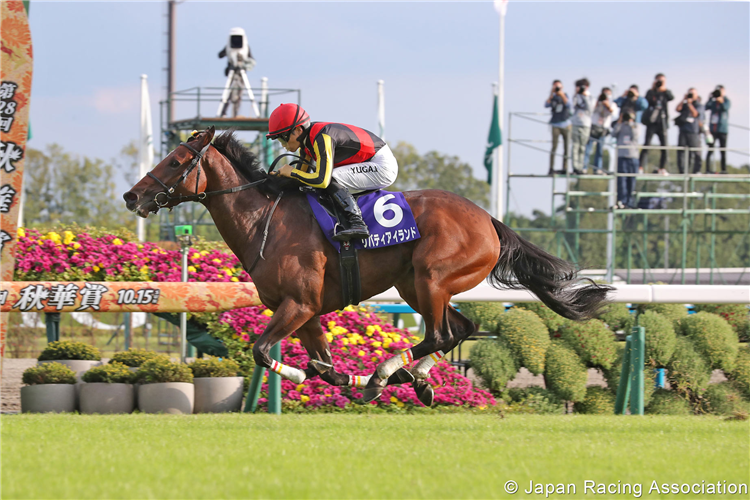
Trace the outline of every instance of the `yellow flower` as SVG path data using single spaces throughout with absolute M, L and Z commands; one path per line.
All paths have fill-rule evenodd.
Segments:
M 56 243 L 60 243 L 61 239 L 60 235 L 56 232 L 48 232 L 45 238 L 50 240 Z
M 149 269 L 147 265 L 143 265 L 139 270 L 140 273 L 146 273 L 150 270 Z
M 364 356 L 365 354 L 365 352 L 363 350 L 359 350 L 357 353 L 358 356 Z
M 265 309 L 261 314 L 269 317 L 274 315 L 273 311 L 269 309 Z
M 191 255 L 191 259 L 194 260 L 199 259 L 201 255 L 200 254 L 196 252 Z
M 349 312 L 353 312 L 355 310 L 350 304 L 343 309 L 343 311 Z
M 341 343 L 344 345 L 349 345 L 349 339 L 345 338 L 343 338 L 342 340 L 341 338 Z
M 138 244 L 137 247 L 139 249 L 143 249 L 144 247 L 144 245 L 142 244 Z
M 301 392 L 304 389 L 305 385 L 303 384 L 298 384 L 295 389 L 297 392 Z
M 201 256 L 205 256 L 208 255 L 209 252 L 205 250 L 203 251 L 201 251 L 200 254 Z
M 119 246 L 123 244 L 123 243 L 119 238 L 115 238 L 112 242 L 114 245 Z
M 395 396 L 391 396 L 390 398 L 390 402 L 395 403 L 399 402 L 398 401 L 398 400 Z
M 379 350 L 375 350 L 374 352 L 377 356 L 381 356 L 383 353 L 383 351 Z
M 327 326 L 329 330 L 332 330 L 335 326 L 336 328 L 336 322 L 332 320 L 328 322 Z
M 301 395 L 300 399 L 303 403 L 307 403 L 309 400 L 310 399 L 309 396 L 305 395 Z
M 22 227 L 18 227 L 17 230 L 17 234 L 18 238 L 22 238 L 26 236 L 24 229 Z
M 268 376 L 266 375 L 264 375 L 263 380 L 262 382 L 265 383 L 268 381 Z
M 402 408 L 404 407 L 404 403 L 400 401 L 397 401 L 396 404 L 397 407 Z
M 211 260 L 213 261 L 211 262 L 217 263 L 221 263 L 221 260 L 217 258 L 215 258 Z
M 239 282 L 239 279 L 236 277 L 232 277 L 230 281 L 235 282 Z
M 188 271 L 191 272 L 196 272 L 196 268 L 195 267 L 191 265 L 192 266 L 188 266 Z
M 333 338 L 333 335 L 329 333 L 326 333 L 325 335 L 327 340 L 329 343 L 332 342 Z
M 96 272 L 100 271 L 100 267 L 95 265 L 94 264 L 93 269 Z
M 382 342 L 379 341 L 375 341 L 371 343 L 372 347 L 377 347 L 375 348 L 382 346 Z

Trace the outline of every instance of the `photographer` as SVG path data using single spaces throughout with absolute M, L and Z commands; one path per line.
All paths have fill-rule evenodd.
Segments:
M 638 167 L 638 151 L 637 140 L 638 129 L 634 119 L 634 114 L 627 110 L 623 110 L 613 128 L 613 136 L 616 140 L 618 148 L 618 153 L 617 172 L 623 174 L 636 174 Z M 637 208 L 633 194 L 635 187 L 635 176 L 617 176 L 617 201 L 615 208 L 621 209 L 630 208 Z
M 711 164 L 711 159 L 714 148 L 719 144 L 720 148 L 726 148 L 728 129 L 728 114 L 731 104 L 729 98 L 725 96 L 725 90 L 722 85 L 718 85 L 711 95 L 706 104 L 705 109 L 711 111 L 711 116 L 709 130 L 713 137 L 713 142 L 708 145 L 708 152 L 706 158 L 706 169 L 707 173 L 714 173 Z M 721 161 L 721 173 L 726 175 L 726 151 L 723 149 L 720 151 Z
M 567 94 L 563 92 L 563 86 L 561 80 L 554 80 L 550 94 L 548 98 L 545 102 L 545 108 L 551 108 L 552 112 L 551 118 L 549 122 L 552 128 L 552 146 L 550 154 L 550 162 L 548 175 L 552 175 L 556 173 L 554 169 L 555 155 L 559 139 L 562 135 L 563 141 L 563 169 L 557 173 L 566 173 L 568 161 L 569 141 L 571 129 L 570 114 L 570 102 Z
M 571 120 L 572 128 L 572 148 L 571 155 L 573 172 L 578 175 L 586 173 L 584 162 L 585 150 L 589 137 L 591 131 L 593 106 L 592 99 L 589 93 L 589 81 L 585 78 L 576 81 L 576 94 L 573 99 L 573 115 Z
M 648 103 L 646 99 L 639 95 L 639 88 L 636 84 L 632 84 L 629 88 L 622 96 L 617 98 L 614 102 L 620 109 L 620 113 L 628 112 L 635 117 L 635 123 L 637 124 L 641 122 L 642 114 L 648 107 Z
M 677 105 L 676 111 L 681 114 L 675 119 L 675 123 L 679 128 L 679 134 L 678 145 L 682 148 L 686 146 L 690 148 L 689 155 L 689 163 L 692 164 L 692 173 L 700 172 L 701 166 L 700 138 L 701 124 L 704 112 L 704 108 L 700 101 L 700 97 L 694 88 L 690 88 L 681 102 Z M 677 162 L 679 171 L 681 174 L 685 173 L 685 151 L 682 149 L 677 150 Z
M 593 171 L 596 174 L 603 174 L 602 165 L 602 151 L 604 138 L 610 133 L 612 119 L 618 108 L 616 104 L 612 101 L 612 90 L 605 86 L 597 100 L 592 117 L 592 124 L 590 134 L 585 153 L 585 165 L 588 167 L 591 150 L 596 146 Z
M 667 134 L 669 115 L 668 117 L 667 103 L 675 98 L 672 93 L 666 86 L 666 78 L 663 74 L 659 73 L 655 77 L 652 87 L 646 94 L 646 100 L 648 104 L 648 108 L 644 111 L 641 117 L 641 123 L 647 126 L 644 146 L 649 146 L 654 135 L 658 136 L 661 147 L 667 146 Z M 660 158 L 659 173 L 667 175 L 666 165 L 667 159 L 667 150 L 662 148 Z M 645 169 L 647 164 L 648 150 L 644 148 L 641 152 L 640 157 L 640 161 L 641 167 Z

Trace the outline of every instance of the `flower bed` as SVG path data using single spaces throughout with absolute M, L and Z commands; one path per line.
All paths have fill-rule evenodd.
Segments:
M 163 249 L 152 243 L 129 243 L 126 237 L 112 234 L 95 235 L 70 231 L 42 233 L 38 231 L 19 229 L 19 241 L 16 264 L 15 279 L 19 281 L 180 281 L 180 251 Z M 336 371 L 353 375 L 368 375 L 374 372 L 378 364 L 399 351 L 413 346 L 419 340 L 405 331 L 383 322 L 367 308 L 348 308 L 322 316 L 321 323 L 329 341 Z M 273 312 L 260 305 L 217 314 L 195 314 L 193 318 L 207 325 L 209 332 L 227 345 L 231 358 L 238 362 L 241 372 L 247 376 L 253 371 L 252 344 L 270 320 Z M 471 382 L 447 362 L 442 361 L 434 367 L 428 380 L 435 389 L 435 405 L 462 406 L 482 409 L 496 404 L 490 392 L 474 388 Z M 362 395 L 360 391 L 347 387 L 334 387 L 316 378 L 297 385 L 285 379 L 282 383 L 282 397 L 287 407 L 307 409 L 346 408 Z M 189 281 L 207 282 L 252 281 L 234 255 L 227 251 L 211 250 L 205 248 L 191 249 L 189 255 Z M 410 385 L 388 387 L 372 405 L 403 407 L 422 406 Z M 307 366 L 308 357 L 298 338 L 292 336 L 282 342 L 283 363 L 303 369 Z M 260 405 L 266 405 L 267 399 L 261 396 Z M 261 391 L 267 393 L 267 383 Z

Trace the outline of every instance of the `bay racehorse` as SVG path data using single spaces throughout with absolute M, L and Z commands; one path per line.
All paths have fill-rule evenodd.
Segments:
M 403 193 L 412 209 L 421 238 L 393 246 L 360 251 L 361 295 L 364 300 L 395 286 L 402 298 L 423 317 L 426 330 L 423 342 L 381 363 L 370 377 L 356 377 L 335 372 L 319 316 L 344 307 L 338 254 L 324 236 L 297 181 L 268 175 L 256 158 L 230 131 L 215 138 L 213 127 L 191 137 L 168 154 L 152 171 L 123 196 L 128 209 L 143 217 L 186 201 L 198 201 L 206 207 L 225 241 L 249 273 L 264 305 L 275 312 L 266 328 L 254 344 L 253 353 L 256 364 L 271 369 L 297 383 L 317 375 L 330 384 L 364 386 L 363 399 L 368 402 L 378 397 L 387 384 L 412 382 L 421 402 L 431 405 L 434 391 L 426 381 L 431 367 L 461 341 L 476 332 L 476 325 L 451 306 L 451 297 L 474 287 L 486 279 L 497 288 L 528 288 L 556 313 L 573 320 L 588 319 L 603 305 L 610 287 L 578 282 L 577 270 L 571 263 L 555 257 L 519 237 L 514 231 L 462 196 L 439 190 L 412 191 Z M 272 346 L 296 331 L 311 360 L 304 371 L 277 362 L 268 355 Z M 404 368 L 416 361 L 409 372 Z

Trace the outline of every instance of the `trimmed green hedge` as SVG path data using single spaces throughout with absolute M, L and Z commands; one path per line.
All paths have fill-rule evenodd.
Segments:
M 550 334 L 556 334 L 561 327 L 569 320 L 557 314 L 541 302 L 531 302 L 527 303 L 516 303 L 514 309 L 517 308 L 525 309 L 534 313 L 540 318 L 547 328 Z
M 50 363 L 45 363 L 31 367 L 25 370 L 22 375 L 22 382 L 27 385 L 50 384 L 74 384 L 77 382 L 75 372 L 65 365 L 55 362 Z
M 505 313 L 505 305 L 501 302 L 459 302 L 458 307 L 461 313 L 475 323 L 480 325 L 480 330 L 487 331 L 495 331 L 498 319 Z
M 653 367 L 666 367 L 673 355 L 676 346 L 677 336 L 673 327 L 673 323 L 666 317 L 661 314 L 654 311 L 647 311 L 639 316 L 638 321 L 639 326 L 644 327 L 645 331 L 646 348 L 645 360 L 647 364 Z
M 710 378 L 712 370 L 704 358 L 696 349 L 690 338 L 679 336 L 677 340 L 673 356 L 667 366 L 667 377 L 671 385 L 672 389 L 687 396 L 694 396 L 701 395 L 707 388 Z
M 110 360 L 109 363 L 120 363 L 129 367 L 139 367 L 148 360 L 159 358 L 169 359 L 168 356 L 144 349 L 136 348 L 131 348 L 126 351 L 115 353 Z
M 598 319 L 602 320 L 614 332 L 622 330 L 623 331 L 628 334 L 635 323 L 635 318 L 633 314 L 632 315 L 626 303 L 611 303 L 606 306 L 598 316 Z
M 539 317 L 534 313 L 528 310 L 513 308 L 498 319 L 496 331 L 500 337 L 506 340 L 512 351 L 522 366 L 526 367 L 530 372 L 536 375 L 543 373 L 545 369 L 545 356 L 550 343 L 550 337 L 547 329 Z
M 645 409 L 645 414 L 686 416 L 693 414 L 689 401 L 673 391 L 662 389 L 656 390 L 650 403 Z
M 485 387 L 494 392 L 500 392 L 506 387 L 507 383 L 515 377 L 520 367 L 518 361 L 512 352 L 506 341 L 502 339 L 482 339 L 475 343 L 470 352 L 471 366 L 475 374 L 483 380 Z
M 135 374 L 135 381 L 142 384 L 161 383 L 178 382 L 193 383 L 193 374 L 190 368 L 186 365 L 173 362 L 167 359 L 157 358 L 145 362 Z
M 82 380 L 87 383 L 123 383 L 128 384 L 132 383 L 135 374 L 129 370 L 127 366 L 121 363 L 111 362 L 108 364 L 92 368 L 82 375 Z
M 739 389 L 729 382 L 722 382 L 717 384 L 709 384 L 702 401 L 701 410 L 707 413 L 719 415 L 732 415 L 738 412 L 743 412 L 747 413 L 750 408 L 750 403 L 744 400 Z
M 638 305 L 638 309 L 639 313 L 643 313 L 647 311 L 652 311 L 660 314 L 673 323 L 678 321 L 688 316 L 687 308 L 682 304 L 656 303 L 650 303 L 648 304 L 642 304 Z
M 55 341 L 48 343 L 38 358 L 39 361 L 54 360 L 90 360 L 97 361 L 101 360 L 101 356 L 100 352 L 97 348 L 83 342 L 69 341 Z
M 744 342 L 750 341 L 750 309 L 744 304 L 697 304 L 694 309 L 698 312 L 707 312 L 717 314 L 726 320 L 738 335 L 739 339 Z
M 238 363 L 231 359 L 205 358 L 201 359 L 197 359 L 192 363 L 187 366 L 192 370 L 194 378 L 219 377 L 234 377 L 238 376 L 239 367 Z
M 699 312 L 681 320 L 678 324 L 679 332 L 692 340 L 695 348 L 708 362 L 711 368 L 719 369 L 729 372 L 733 370 L 738 351 L 738 338 L 736 333 L 722 316 L 706 312 Z
M 750 350 L 746 347 L 739 349 L 734 370 L 726 374 L 729 379 L 733 381 L 736 387 L 743 393 L 745 397 L 750 398 Z
M 585 397 L 582 401 L 574 403 L 574 410 L 576 413 L 597 415 L 613 415 L 615 406 L 615 395 L 604 388 L 596 386 L 592 386 L 587 388 Z
M 614 335 L 602 321 L 594 319 L 583 322 L 567 322 L 560 331 L 561 337 L 568 345 L 576 351 L 586 365 L 590 367 L 600 367 L 606 369 L 611 368 L 616 358 L 616 347 Z
M 501 396 L 507 405 L 502 410 L 507 413 L 536 414 L 565 414 L 565 404 L 552 392 L 541 387 L 534 386 L 525 388 L 510 388 Z
M 565 341 L 553 340 L 547 352 L 546 361 L 546 369 L 544 375 L 547 388 L 561 399 L 576 402 L 583 400 L 586 394 L 587 374 L 587 369 L 574 350 L 566 345 Z

